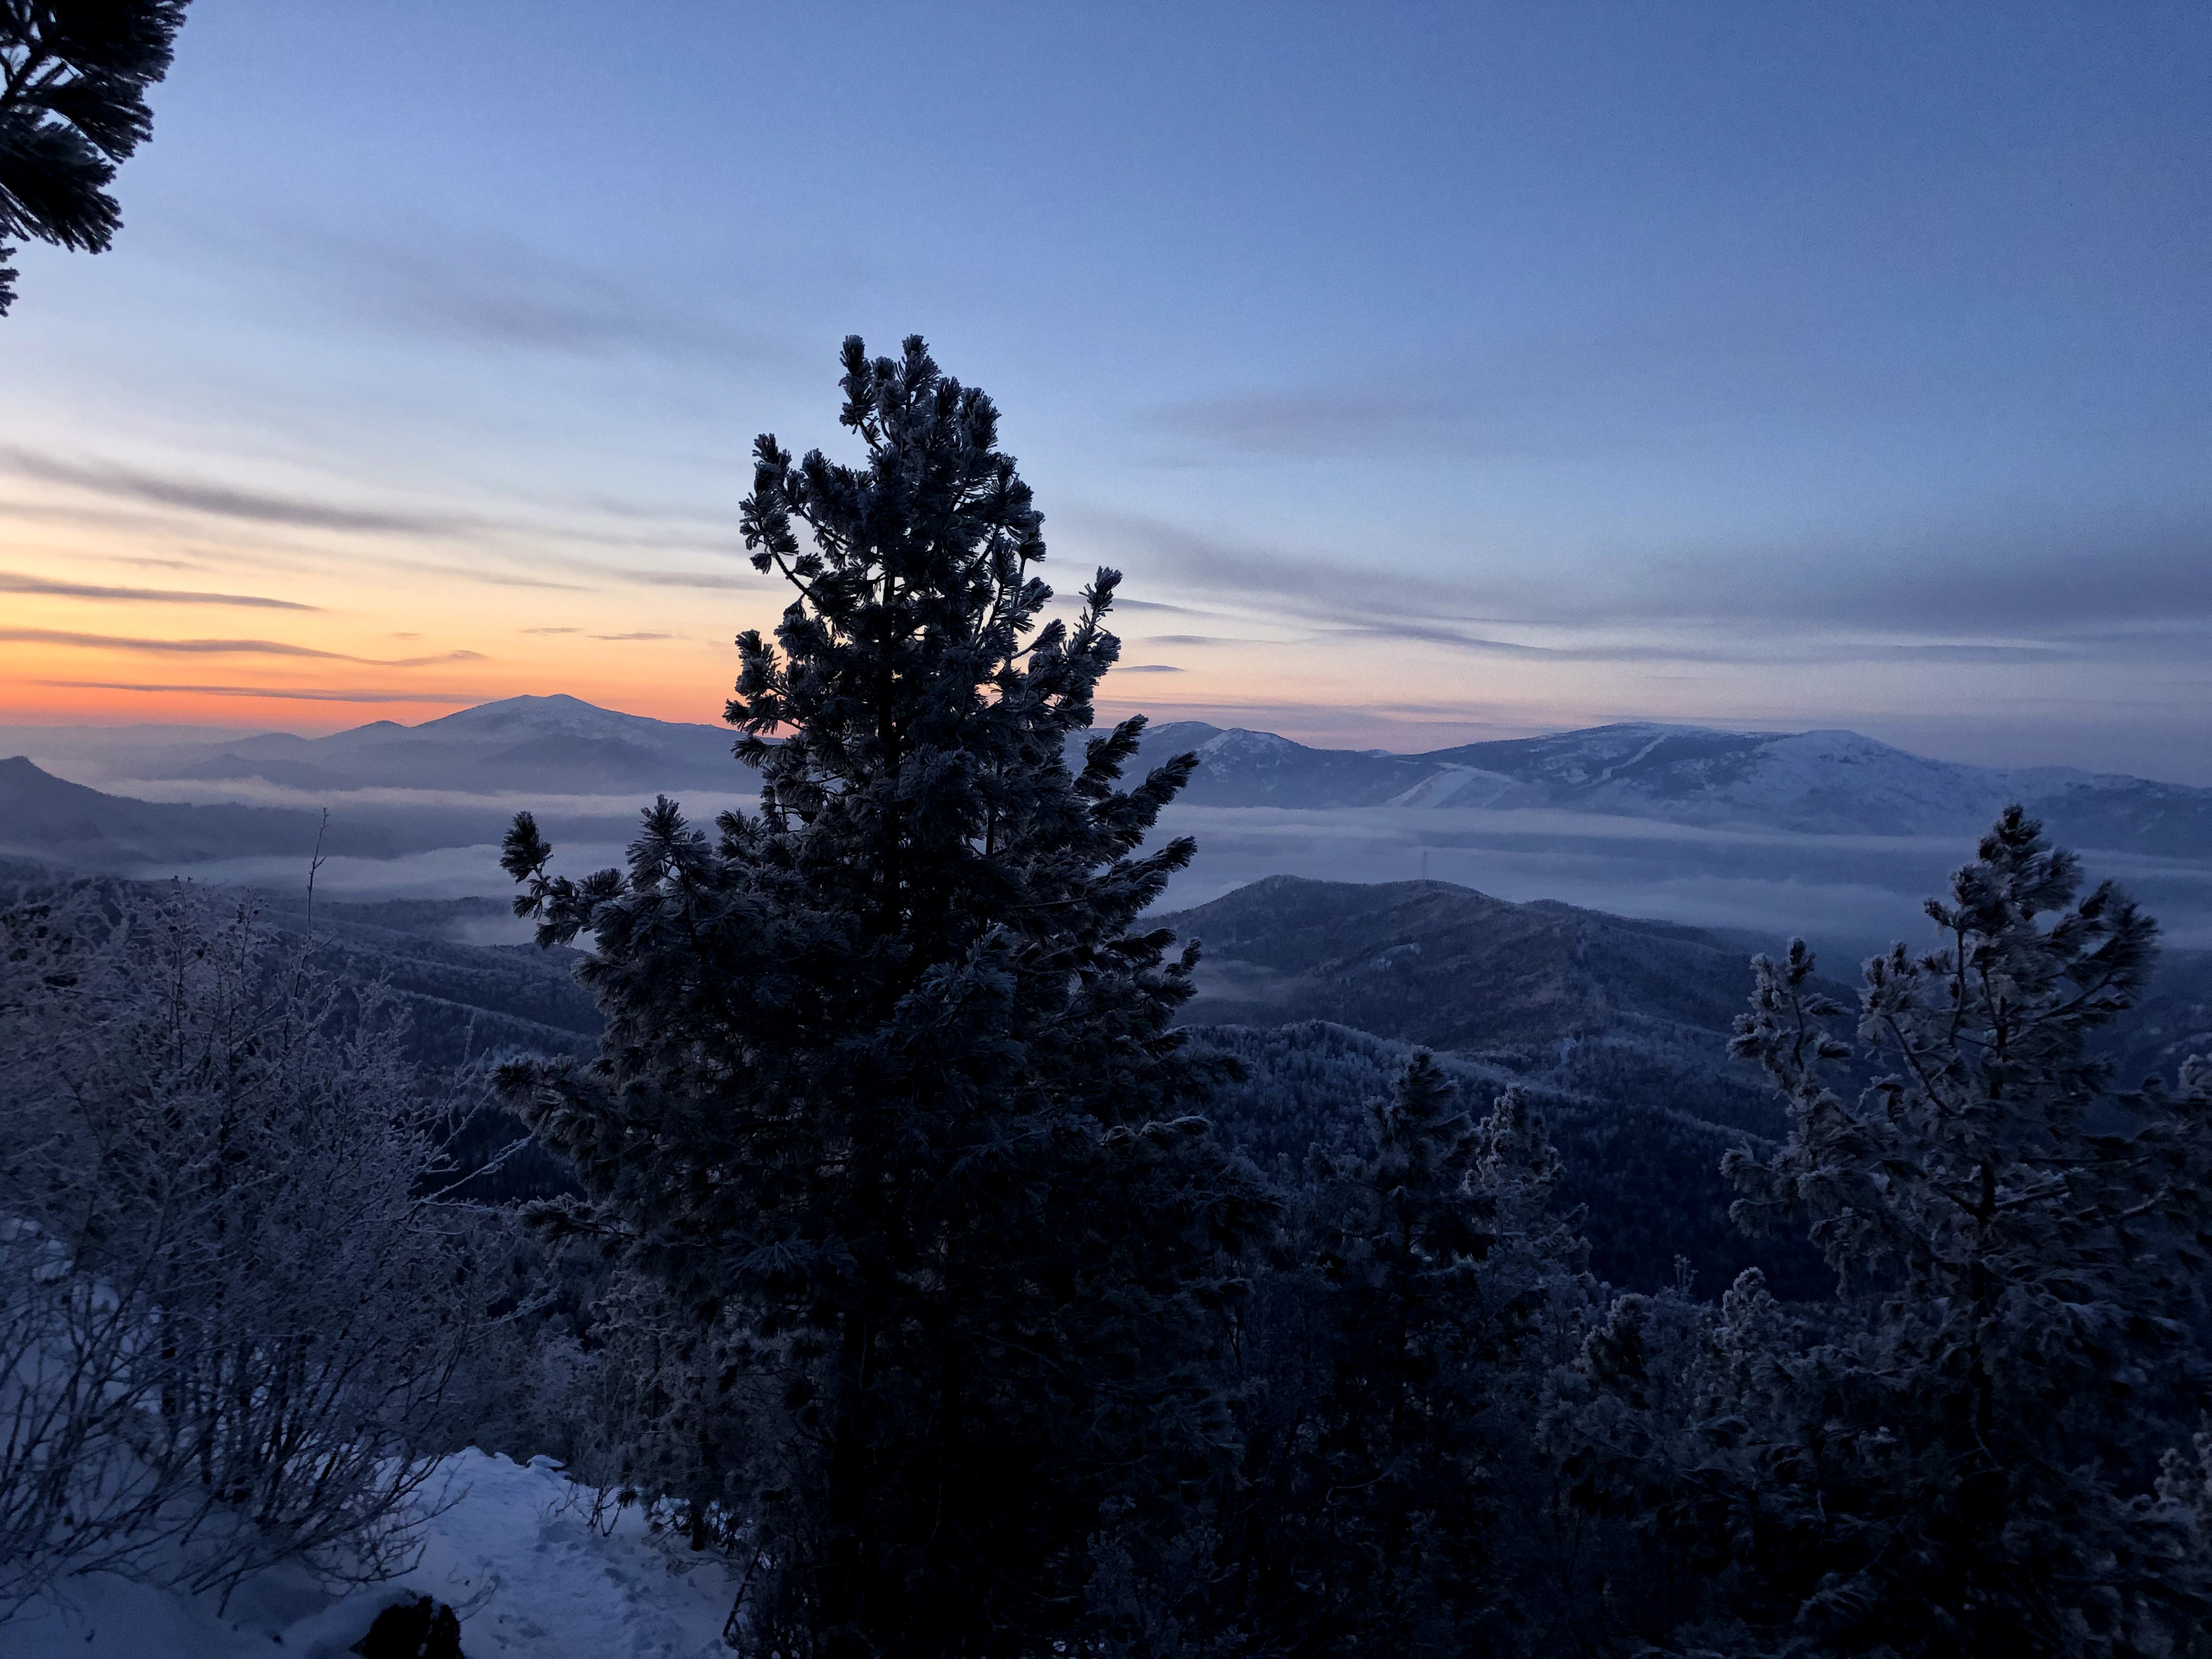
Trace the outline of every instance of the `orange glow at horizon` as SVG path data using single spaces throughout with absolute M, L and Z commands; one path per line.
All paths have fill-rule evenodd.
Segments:
M 776 623 L 788 591 L 731 552 L 726 525 L 707 526 L 653 546 L 623 521 L 518 522 L 478 509 L 414 514 L 427 527 L 387 528 L 402 513 L 314 515 L 283 495 L 232 491 L 211 507 L 116 502 L 79 478 L 12 477 L 0 486 L 0 725 L 183 725 L 316 734 L 386 720 L 412 725 L 508 696 L 562 692 L 625 712 L 702 725 L 718 725 L 738 668 L 733 635 Z M 1511 644 L 1485 656 L 1413 635 L 1384 641 L 1273 606 L 1263 592 L 1244 605 L 1217 596 L 1198 600 L 1232 638 L 1168 632 L 1183 624 L 1133 607 L 1111 618 L 1124 643 L 1122 665 L 1100 690 L 1101 719 L 1133 713 L 1261 727 L 1321 746 L 1411 750 L 1638 717 L 1771 726 L 1866 700 L 1869 684 L 1854 659 L 1808 662 L 1791 674 L 1786 702 L 1755 658 L 1640 661 L 1633 649 L 1587 653 Z M 1877 684 L 1898 709 L 1912 708 L 1965 670 L 1932 662 Z M 1047 572 L 1067 607 L 1091 562 L 1063 546 Z M 2009 676 L 2040 696 L 2052 693 L 2048 667 L 1976 669 L 1985 696 Z M 1133 574 L 1124 595 L 1155 604 L 1190 596 Z M 261 517 L 224 503 L 263 503 Z
M 772 629 L 786 602 L 783 586 L 725 553 L 709 565 L 677 553 L 657 559 L 682 568 L 659 570 L 456 538 L 370 537 L 325 528 L 209 521 L 204 514 L 88 512 L 70 488 L 15 480 L 0 506 L 0 725 L 168 724 L 317 734 L 386 720 L 412 725 L 504 696 L 562 692 L 607 708 L 678 721 L 718 725 L 738 667 L 732 637 L 745 628 Z M 1137 610 L 1115 615 L 1125 665 L 1101 690 L 1102 720 L 1134 712 L 1299 729 L 1296 709 L 1334 707 L 1308 734 L 1394 746 L 1425 746 L 1425 721 L 1382 718 L 1346 737 L 1343 717 L 1382 692 L 1425 693 L 1433 669 L 1401 653 L 1394 688 L 1363 653 L 1292 642 L 1228 642 L 1200 653 L 1146 640 L 1160 623 Z M 1057 559 L 1050 575 L 1073 589 L 1074 560 Z M 1544 724 L 1522 709 L 1506 716 L 1516 726 Z

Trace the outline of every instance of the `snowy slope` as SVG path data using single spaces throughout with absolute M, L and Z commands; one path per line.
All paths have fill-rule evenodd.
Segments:
M 1273 735 L 1179 722 L 1148 732 L 1138 761 L 1141 769 L 1182 750 L 1198 754 L 1200 767 L 1185 799 L 1193 805 L 1332 808 L 1374 805 L 1504 809 L 1540 808 L 1656 819 L 1703 827 L 1822 834 L 1958 838 L 1977 836 L 2007 802 L 2019 801 L 2049 822 L 2061 839 L 2080 847 L 2212 860 L 2212 790 L 2063 769 L 1990 769 L 1928 759 L 1847 731 L 1745 732 L 1655 724 L 1620 724 L 1532 738 L 1484 743 L 1415 755 L 1310 749 Z
M 274 732 L 216 744 L 180 744 L 144 776 L 207 781 L 255 777 L 292 788 L 335 792 L 380 787 L 490 791 L 517 788 L 565 793 L 689 787 L 749 787 L 750 775 L 731 757 L 733 733 L 726 727 L 665 721 L 603 708 L 567 695 L 508 697 L 410 726 L 384 720 L 314 739 Z
M 713 1561 L 681 1574 L 632 1509 L 604 1534 L 589 1523 L 587 1497 L 544 1458 L 524 1465 L 471 1449 L 447 1461 L 453 1504 L 426 1523 L 422 1559 L 414 1571 L 389 1583 L 335 1596 L 320 1590 L 301 1570 L 279 1569 L 246 1583 L 219 1612 L 216 1596 L 186 1597 L 101 1576 L 70 1582 L 70 1608 L 41 1603 L 0 1627 L 0 1651 L 11 1659 L 263 1659 L 275 1652 L 313 1659 L 342 1659 L 384 1607 L 425 1594 L 453 1606 L 461 1616 L 463 1651 L 475 1659 L 687 1659 L 729 1652 L 720 1636 L 736 1591 L 726 1571 Z
M 1477 768 L 1519 785 L 1527 803 L 1708 824 L 1741 823 L 1818 833 L 1958 834 L 1978 828 L 2007 794 L 2045 795 L 2087 775 L 2009 773 L 1924 759 L 1850 732 L 1820 731 L 1794 734 L 1745 733 L 1639 723 L 1532 739 L 1471 745 L 1422 757 L 1433 763 Z

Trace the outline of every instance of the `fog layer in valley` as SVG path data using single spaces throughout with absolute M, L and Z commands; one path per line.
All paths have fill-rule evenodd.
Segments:
M 1188 909 L 1270 874 L 1355 883 L 1437 878 L 1517 902 L 1548 898 L 1613 914 L 1743 931 L 1770 943 L 1802 933 L 1828 952 L 1860 956 L 1899 937 L 1917 942 L 1926 935 L 1919 906 L 1973 850 L 1966 842 L 1936 837 L 1830 836 L 1704 830 L 1586 813 L 1380 807 L 1311 810 L 1246 807 L 1173 807 L 1163 817 L 1164 832 L 1197 839 L 1197 858 L 1170 885 L 1162 908 Z M 388 859 L 331 858 L 321 867 L 317 890 L 337 896 L 444 898 L 510 893 L 492 831 L 514 810 L 532 809 L 557 848 L 556 870 L 574 876 L 622 862 L 641 802 L 620 797 L 477 798 L 409 791 L 404 803 L 346 798 L 337 811 L 363 822 L 433 805 L 483 811 L 485 840 Z M 2161 921 L 2168 944 L 2212 948 L 2212 868 L 2176 860 L 2094 851 L 2085 855 L 2091 878 L 2120 880 Z M 256 857 L 178 865 L 161 872 L 199 881 L 281 888 L 303 884 L 306 870 L 296 860 Z M 688 812 L 703 824 L 726 807 L 750 808 L 753 797 L 700 794 L 683 799 Z M 254 795 L 268 805 L 311 805 L 294 791 Z M 469 942 L 495 943 L 527 937 L 526 924 L 508 932 Z

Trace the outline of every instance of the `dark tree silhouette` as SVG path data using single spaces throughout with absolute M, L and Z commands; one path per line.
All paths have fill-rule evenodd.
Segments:
M 1698 1653 L 1898 1658 L 1969 1653 L 2096 1659 L 2212 1652 L 2212 1566 L 2203 1531 L 2209 1489 L 2179 1447 L 2208 1398 L 2197 1336 L 2212 1248 L 2212 1074 L 2192 1059 L 2177 1086 L 2116 1078 L 2098 1042 L 2140 999 L 2154 957 L 2155 924 L 2110 883 L 2083 894 L 2080 863 L 2014 805 L 1927 911 L 1941 939 L 1923 953 L 1900 945 L 1867 963 L 1856 1024 L 1859 1050 L 1878 1072 L 1854 1102 L 1833 1086 L 1833 1064 L 1851 1055 L 1802 940 L 1779 963 L 1764 957 L 1734 1051 L 1761 1064 L 1788 1101 L 1792 1133 L 1771 1159 L 1729 1155 L 1747 1224 L 1803 1221 L 1840 1281 L 1835 1303 L 1786 1315 L 1748 1273 L 1715 1311 L 1622 1296 L 1582 1356 L 1593 1393 L 1571 1462 L 1590 1491 L 1679 1550 L 1711 1619 L 1674 1637 Z
M 121 222 L 118 205 L 108 190 L 118 166 L 151 134 L 152 117 L 143 94 L 166 75 L 189 0 L 0 0 L 0 314 L 6 314 L 14 298 L 13 243 L 29 238 L 91 253 L 106 250 Z
M 983 394 L 942 375 L 917 337 L 894 359 L 845 343 L 842 422 L 866 447 L 857 465 L 792 455 L 763 436 L 743 522 L 750 546 L 797 590 L 772 642 L 748 632 L 731 720 L 763 781 L 759 816 L 724 815 L 712 842 L 661 800 L 623 873 L 555 878 L 534 823 L 519 818 L 505 855 L 546 942 L 594 935 L 584 975 L 609 1016 L 605 1048 L 593 1067 L 538 1066 L 516 1078 L 536 1133 L 571 1160 L 589 1200 L 545 1219 L 606 1239 L 718 1363 L 659 1389 L 699 1403 L 691 1430 L 763 1461 L 743 1502 L 758 1553 L 740 1632 L 757 1651 L 823 1656 L 1024 1654 L 1059 1650 L 1081 1616 L 1092 1540 L 1105 1519 L 1171 1505 L 1181 1468 L 1205 1456 L 1225 1413 L 1202 1362 L 1207 1308 L 1232 1290 L 1222 1251 L 1265 1207 L 1198 1117 L 1219 1070 L 1169 1030 L 1195 957 L 1136 920 L 1191 854 L 1186 840 L 1144 854 L 1144 836 L 1196 763 L 1180 756 L 1129 790 L 1115 787 L 1143 720 L 1091 739 L 1077 769 L 1064 757 L 1119 647 L 1102 622 L 1119 577 L 1101 570 L 1075 623 L 1044 622 L 1041 521 Z

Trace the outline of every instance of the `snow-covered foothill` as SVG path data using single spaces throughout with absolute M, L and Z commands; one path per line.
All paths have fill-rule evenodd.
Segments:
M 222 1607 L 217 1595 L 184 1596 L 103 1574 L 65 1582 L 66 1605 L 40 1601 L 0 1627 L 0 1650 L 10 1659 L 260 1659 L 279 1653 L 305 1659 L 343 1659 L 383 1607 L 425 1595 L 453 1606 L 461 1620 L 463 1652 L 474 1659 L 690 1659 L 729 1652 L 720 1637 L 737 1587 L 719 1559 L 699 1559 L 653 1536 L 636 1507 L 594 1519 L 591 1492 L 571 1482 L 549 1458 L 521 1464 L 472 1449 L 446 1460 L 421 1534 L 422 1555 L 410 1571 L 373 1587 L 331 1594 L 296 1565 L 276 1568 L 244 1583 Z

